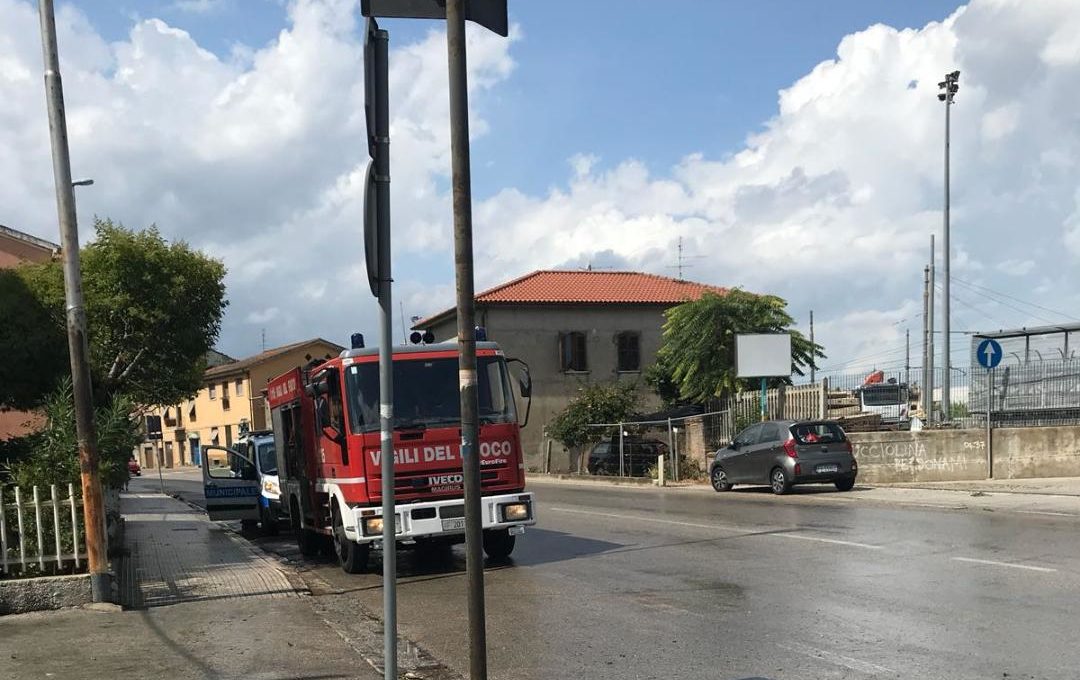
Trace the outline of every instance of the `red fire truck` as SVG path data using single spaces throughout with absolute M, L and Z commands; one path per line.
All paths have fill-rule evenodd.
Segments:
M 364 570 L 372 544 L 381 544 L 382 526 L 378 359 L 377 348 L 358 348 L 316 365 L 295 369 L 269 381 L 267 392 L 277 453 L 282 505 L 290 516 L 302 554 L 313 554 L 325 537 L 331 539 L 342 569 L 352 573 Z M 393 354 L 396 533 L 399 543 L 460 543 L 465 539 L 458 380 L 458 347 L 456 343 L 396 347 Z M 516 536 L 535 521 L 533 495 L 526 492 L 519 424 L 509 365 L 519 363 L 518 384 L 522 399 L 529 400 L 531 388 L 527 365 L 506 357 L 495 342 L 477 342 L 477 357 L 481 479 L 484 550 L 490 558 L 506 558 L 513 550 Z

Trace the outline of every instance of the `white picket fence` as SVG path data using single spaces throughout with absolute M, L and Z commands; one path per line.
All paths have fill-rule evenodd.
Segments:
M 0 487 L 0 575 L 10 576 L 15 570 L 26 574 L 28 566 L 36 565 L 41 572 L 54 562 L 60 571 L 70 560 L 78 570 L 85 557 L 84 544 L 80 546 L 79 520 L 82 514 L 82 500 L 75 495 L 73 484 L 67 484 L 67 498 L 59 498 L 58 488 L 56 484 L 49 486 L 49 497 L 43 500 L 40 486 L 34 486 L 28 499 L 20 487 Z M 51 529 L 52 537 L 49 545 L 44 545 L 45 529 Z M 27 530 L 31 525 L 35 530 L 27 541 Z M 70 525 L 65 521 L 60 521 L 63 515 L 70 515 Z M 65 552 L 65 546 L 71 546 L 71 552 Z M 10 513 L 14 515 L 13 523 L 9 518 Z

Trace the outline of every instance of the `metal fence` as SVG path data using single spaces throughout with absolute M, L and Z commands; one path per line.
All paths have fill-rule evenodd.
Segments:
M 67 498 L 60 497 L 57 485 L 50 485 L 47 497 L 42 487 L 35 486 L 28 490 L 18 487 L 0 487 L 0 577 L 35 576 L 68 573 L 80 570 L 85 562 L 85 546 L 83 542 L 82 511 L 82 499 L 76 496 L 72 484 L 67 484 Z
M 989 371 L 981 370 L 971 383 L 970 415 L 984 423 L 988 406 L 987 395 L 991 395 L 989 402 L 989 414 L 994 427 L 1019 427 L 1080 424 L 1080 359 L 1065 359 L 1011 365 L 1005 363 Z

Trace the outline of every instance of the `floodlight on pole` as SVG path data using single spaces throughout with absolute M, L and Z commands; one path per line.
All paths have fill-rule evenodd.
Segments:
M 72 181 L 72 187 L 79 186 L 90 186 L 94 184 L 94 180 L 90 178 Z
M 943 345 L 943 370 L 941 407 L 944 421 L 950 420 L 951 400 L 950 297 L 950 276 L 951 256 L 950 233 L 950 112 L 958 87 L 960 71 L 956 70 L 945 75 L 945 79 L 939 85 L 938 99 L 945 103 L 944 193 L 943 230 L 943 266 L 942 307 L 943 327 L 942 331 Z

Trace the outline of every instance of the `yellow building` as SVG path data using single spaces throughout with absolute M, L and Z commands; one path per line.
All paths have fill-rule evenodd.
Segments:
M 162 440 L 146 441 L 140 447 L 140 464 L 147 468 L 156 467 L 156 460 L 161 459 L 165 468 L 199 464 L 201 446 L 209 445 L 231 446 L 245 431 L 267 429 L 269 416 L 262 393 L 268 380 L 314 359 L 327 359 L 339 354 L 344 348 L 332 342 L 317 338 L 269 350 L 245 359 L 230 361 L 208 368 L 204 375 L 203 386 L 194 398 L 182 404 L 149 411 L 162 417 Z

